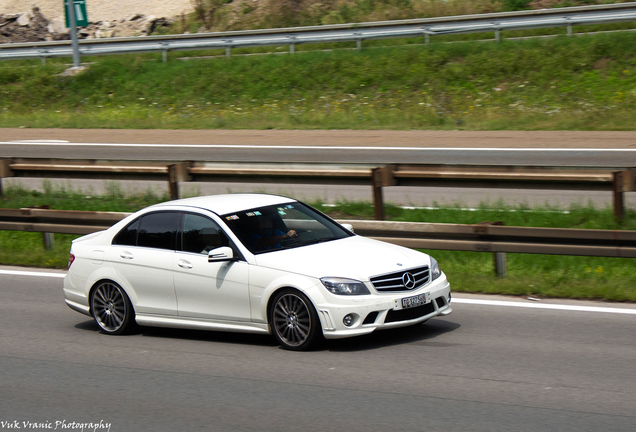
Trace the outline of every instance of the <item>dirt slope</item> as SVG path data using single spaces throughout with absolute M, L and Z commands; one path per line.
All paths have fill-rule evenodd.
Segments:
M 115 20 L 125 18 L 133 14 L 154 15 L 158 17 L 170 17 L 192 11 L 192 4 L 189 0 L 87 0 L 88 18 L 93 22 Z M 33 5 L 37 5 L 45 17 L 50 20 L 63 18 L 62 0 L 0 0 L 0 14 L 27 12 Z

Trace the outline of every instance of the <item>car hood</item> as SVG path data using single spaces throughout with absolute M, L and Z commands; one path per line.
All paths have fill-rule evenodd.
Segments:
M 326 277 L 339 277 L 350 278 L 362 281 L 368 281 L 370 277 L 430 264 L 430 256 L 404 247 L 358 236 L 353 236 L 341 239 L 318 244 L 260 254 L 256 256 L 257 265 L 319 278 Z

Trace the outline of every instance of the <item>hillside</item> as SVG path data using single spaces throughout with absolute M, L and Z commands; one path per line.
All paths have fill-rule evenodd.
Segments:
M 123 36 L 138 36 L 159 33 L 189 33 L 231 30 L 238 30 L 361 22 L 500 12 L 508 11 L 622 2 L 617 0 L 574 1 L 570 0 L 154 0 L 150 1 L 138 0 L 91 0 L 86 3 L 90 25 L 79 33 L 80 38 L 97 38 Z M 39 0 L 34 4 L 21 0 L 0 0 L 0 43 L 33 42 L 47 40 L 68 39 L 61 0 Z
M 183 12 L 188 13 L 194 11 L 190 0 L 108 0 L 88 0 L 86 4 L 89 18 L 92 22 L 119 20 L 135 14 L 152 15 L 159 17 L 169 17 L 181 14 Z M 20 0 L 0 0 L 0 14 L 27 12 L 35 4 L 48 20 L 63 19 L 64 15 L 62 4 L 62 0 L 34 0 L 30 1 Z
M 636 32 L 620 32 L 577 37 L 538 38 L 527 40 L 505 40 L 501 43 L 470 42 L 419 44 L 364 49 L 360 52 L 347 50 L 299 52 L 294 55 L 237 55 L 227 58 L 220 52 L 208 52 L 219 56 L 179 60 L 184 53 L 170 53 L 168 63 L 161 63 L 161 55 L 86 57 L 84 61 L 93 63 L 85 72 L 75 77 L 60 76 L 67 66 L 67 59 L 50 60 L 43 66 L 38 62 L 0 62 L 0 127 L 143 128 L 412 129 L 486 129 L 635 130 L 636 123 Z

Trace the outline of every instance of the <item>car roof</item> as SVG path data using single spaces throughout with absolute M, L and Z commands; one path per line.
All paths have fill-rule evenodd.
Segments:
M 170 201 L 155 205 L 152 207 L 171 206 L 183 206 L 201 208 L 209 210 L 220 215 L 242 211 L 270 205 L 285 204 L 295 202 L 295 200 L 290 198 L 276 195 L 262 194 L 239 193 L 235 194 L 230 194 L 203 196 L 183 199 Z

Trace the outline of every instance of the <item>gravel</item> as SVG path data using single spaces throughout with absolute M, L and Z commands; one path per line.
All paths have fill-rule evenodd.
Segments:
M 87 0 L 87 11 L 90 22 L 117 20 L 128 17 L 134 14 L 153 15 L 157 17 L 169 17 L 191 12 L 193 8 L 190 0 Z M 0 0 L 0 14 L 27 12 L 33 5 L 37 5 L 48 20 L 63 19 L 64 15 L 62 4 L 62 0 Z

